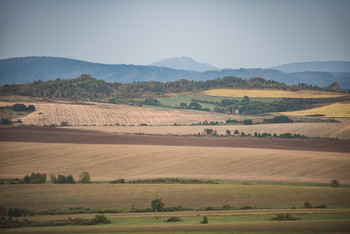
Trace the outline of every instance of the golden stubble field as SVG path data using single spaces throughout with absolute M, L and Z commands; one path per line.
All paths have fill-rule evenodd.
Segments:
M 245 180 L 295 181 L 323 182 L 328 183 L 335 178 L 343 183 L 350 183 L 350 165 L 348 153 L 262 149 L 245 148 L 207 147 L 200 147 L 133 145 L 111 145 L 40 143 L 0 142 L 0 157 L 1 163 L 0 178 L 22 178 L 26 173 L 39 172 L 50 174 L 72 174 L 76 179 L 81 171 L 88 171 L 94 181 L 108 181 L 120 178 L 131 179 L 158 178 L 170 177 Z
M 26 105 L 34 104 L 37 110 L 25 116 L 21 116 L 13 120 L 21 119 L 23 124 L 40 126 L 56 124 L 54 125 L 61 125 L 62 122 L 66 122 L 70 125 L 94 125 L 99 126 L 120 124 L 121 125 L 137 125 L 141 124 L 156 125 L 172 125 L 175 123 L 188 124 L 195 123 L 206 120 L 217 121 L 225 121 L 228 116 L 221 114 L 201 111 L 185 110 L 163 109 L 156 109 L 124 105 L 120 105 L 101 103 L 83 103 L 57 102 L 51 103 L 44 100 L 38 101 L 35 99 L 32 100 L 28 99 L 15 101 L 12 98 L 11 101 L 1 101 L 0 106 L 11 106 L 16 103 L 22 103 Z
M 203 93 L 210 96 L 229 97 L 243 97 L 245 96 L 257 98 L 333 98 L 342 96 L 346 95 L 342 93 L 326 92 L 313 90 L 297 91 L 288 91 L 272 89 L 211 89 L 213 90 L 208 90 Z

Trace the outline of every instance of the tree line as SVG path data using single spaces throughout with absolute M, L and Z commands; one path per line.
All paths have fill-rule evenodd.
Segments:
M 87 74 L 84 74 L 79 77 L 74 79 L 61 79 L 51 80 L 44 82 L 40 80 L 27 84 L 8 84 L 0 87 L 0 93 L 3 95 L 12 95 L 35 96 L 41 97 L 64 98 L 83 101 L 99 101 L 115 103 L 123 102 L 125 98 L 136 98 L 161 95 L 171 92 L 198 91 L 219 88 L 266 88 L 290 90 L 302 90 L 306 89 L 321 90 L 325 90 L 325 88 L 304 84 L 296 85 L 287 85 L 281 82 L 271 80 L 267 80 L 259 77 L 247 79 L 231 76 L 203 81 L 191 81 L 183 79 L 175 81 L 159 82 L 152 81 L 146 82 L 120 83 L 116 82 L 108 83 L 102 80 L 98 80 Z

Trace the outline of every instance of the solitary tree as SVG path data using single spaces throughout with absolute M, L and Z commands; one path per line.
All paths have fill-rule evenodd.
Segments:
M 82 183 L 90 183 L 90 176 L 88 172 L 85 171 L 79 174 L 79 182 Z
M 231 131 L 230 130 L 226 130 L 226 135 L 229 135 L 227 136 L 231 135 Z
M 151 206 L 153 210 L 153 211 L 157 212 L 162 210 L 165 204 L 162 202 L 162 198 L 159 195 L 158 193 L 157 196 L 153 201 L 152 199 Z
M 203 220 L 202 222 L 199 223 L 204 224 L 208 224 L 208 220 L 206 216 L 205 217 L 204 215 Z
M 331 181 L 331 187 L 339 187 L 340 185 L 339 181 L 335 179 Z

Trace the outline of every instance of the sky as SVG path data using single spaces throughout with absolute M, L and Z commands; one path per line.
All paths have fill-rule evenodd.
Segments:
M 267 67 L 295 62 L 314 61 L 350 61 L 350 0 L 173 0 L 59 0 L 0 0 L 0 59 L 30 56 L 49 56 L 70 58 L 99 63 L 147 65 L 166 58 L 188 56 L 200 62 L 204 62 L 220 68 L 240 68 Z

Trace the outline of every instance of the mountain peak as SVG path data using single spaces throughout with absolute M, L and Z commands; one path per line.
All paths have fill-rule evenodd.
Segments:
M 181 57 L 176 57 L 164 59 L 160 61 L 154 62 L 150 65 L 154 66 L 165 67 L 181 70 L 188 70 L 192 71 L 201 72 L 212 70 L 221 70 L 218 68 L 210 65 L 206 63 L 201 63 L 189 57 L 185 56 Z

